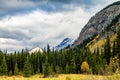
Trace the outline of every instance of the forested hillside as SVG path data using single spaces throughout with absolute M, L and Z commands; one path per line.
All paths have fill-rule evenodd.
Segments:
M 109 36 L 107 37 L 104 48 L 102 51 L 98 51 L 100 50 L 98 49 L 92 53 L 87 47 L 82 48 L 79 46 L 75 47 L 74 49 L 62 50 L 58 52 L 53 50 L 51 52 L 49 44 L 47 47 L 47 50 L 43 50 L 45 51 L 41 54 L 40 52 L 38 52 L 30 54 L 29 53 L 27 50 L 23 50 L 20 52 L 15 52 L 10 54 L 0 51 L 0 75 L 22 75 L 28 77 L 35 74 L 44 74 L 44 77 L 53 76 L 53 77 L 58 75 L 59 74 L 71 74 L 69 73 L 78 74 L 82 73 L 85 74 L 95 74 L 106 75 L 120 72 L 120 51 L 120 29 L 117 33 L 117 37 L 115 41 L 113 46 L 110 45 L 110 41 Z

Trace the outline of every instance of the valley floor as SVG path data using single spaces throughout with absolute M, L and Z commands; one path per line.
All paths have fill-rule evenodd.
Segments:
M 4 76 L 0 76 L 0 80 L 120 80 L 120 73 L 119 75 L 105 76 L 91 75 L 75 74 L 60 74 L 62 75 L 58 75 L 60 76 L 56 78 L 40 78 L 40 75 L 35 75 L 31 77 L 27 78 L 20 76 L 10 76 L 12 77 Z

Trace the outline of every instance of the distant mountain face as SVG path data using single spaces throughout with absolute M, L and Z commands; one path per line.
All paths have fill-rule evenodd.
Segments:
M 73 45 L 75 45 L 73 46 L 80 45 L 82 43 L 84 43 L 86 45 L 91 42 L 90 46 L 91 44 L 93 45 L 99 41 L 105 39 L 108 34 L 110 37 L 115 34 L 118 29 L 119 26 L 120 28 L 120 1 L 117 2 L 116 2 L 106 7 L 102 10 L 93 16 L 84 27 L 81 31 L 78 38 L 77 37 L 77 41 L 76 39 Z M 102 46 L 101 44 L 98 46 Z
M 55 47 L 55 50 L 59 50 L 58 51 L 68 47 L 69 46 L 71 46 L 73 44 L 74 40 L 70 38 L 65 38 L 60 44 Z
M 43 50 L 41 48 L 37 47 L 36 47 L 29 51 L 30 54 L 40 51 L 42 54 L 43 52 Z

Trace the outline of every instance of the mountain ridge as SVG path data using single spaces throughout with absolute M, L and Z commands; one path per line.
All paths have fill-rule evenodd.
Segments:
M 81 31 L 78 38 L 75 40 L 74 45 L 75 46 L 79 45 L 83 43 L 84 43 L 84 46 L 86 46 L 89 42 L 93 40 L 97 37 L 98 37 L 95 43 L 94 41 L 92 44 L 93 46 L 96 42 L 106 38 L 107 34 L 109 36 L 115 35 L 114 34 L 117 32 L 120 21 L 120 1 L 114 3 L 112 4 L 111 4 L 104 8 L 93 16 L 93 18 L 92 16 L 88 22 Z M 102 44 L 101 46 L 103 46 Z M 100 47 L 99 45 L 98 47 Z

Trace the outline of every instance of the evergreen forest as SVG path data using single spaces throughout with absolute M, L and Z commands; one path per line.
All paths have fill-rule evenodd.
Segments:
M 19 52 L 9 53 L 0 51 L 0 75 L 6 75 L 10 76 L 15 75 L 21 75 L 26 77 L 30 77 L 32 75 L 38 74 L 42 74 L 45 76 L 43 77 L 53 76 L 57 76 L 60 74 L 86 74 L 105 75 L 109 75 L 120 72 L 120 29 L 117 33 L 117 37 L 112 46 L 110 40 L 109 36 L 107 36 L 106 41 L 104 45 L 104 48 L 105 49 L 101 50 L 98 48 L 93 52 L 90 51 L 87 47 L 78 45 L 77 47 L 73 48 L 71 48 L 59 51 L 51 50 L 49 45 L 47 45 L 47 47 L 44 51 L 43 53 L 39 52 L 29 54 L 29 51 L 26 49 L 21 50 L 21 52 Z

